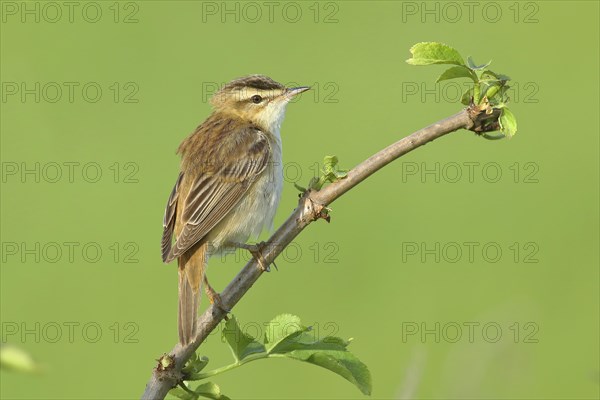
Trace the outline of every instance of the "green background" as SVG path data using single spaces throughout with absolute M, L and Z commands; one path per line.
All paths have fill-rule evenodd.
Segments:
M 245 330 L 254 335 L 277 313 L 294 313 L 321 333 L 355 338 L 349 348 L 369 366 L 373 377 L 373 398 L 599 398 L 598 109 L 599 2 L 558 1 L 477 3 L 471 18 L 463 3 L 379 2 L 277 2 L 270 21 L 266 3 L 226 3 L 234 14 L 223 14 L 223 2 L 154 1 L 115 4 L 97 1 L 103 16 L 94 24 L 81 16 L 87 3 L 77 3 L 71 23 L 66 6 L 60 19 L 42 3 L 2 2 L 1 75 L 2 238 L 1 299 L 2 339 L 29 352 L 42 367 L 36 375 L 1 370 L 1 398 L 139 398 L 157 358 L 176 343 L 177 267 L 160 263 L 159 244 L 164 206 L 178 173 L 177 145 L 210 113 L 206 89 L 250 73 L 264 73 L 283 83 L 309 84 L 315 88 L 289 107 L 282 131 L 287 176 L 276 225 L 284 221 L 296 204 L 297 192 L 292 183 L 306 184 L 324 155 L 336 154 L 347 169 L 385 146 L 460 109 L 454 87 L 434 85 L 444 66 L 415 67 L 405 64 L 411 45 L 423 41 L 443 41 L 481 63 L 493 59 L 492 70 L 510 75 L 517 87 L 510 107 L 518 118 L 519 132 L 514 139 L 492 142 L 463 131 L 444 137 L 390 165 L 334 204 L 331 224 L 316 222 L 298 237 L 292 249 L 278 260 L 279 271 L 263 276 L 233 311 Z M 339 376 L 308 364 L 278 359 L 258 361 L 213 379 L 231 398 L 363 398 L 358 390 Z M 209 274 L 213 286 L 221 290 L 241 267 L 243 259 L 211 260 Z M 230 362 L 231 354 L 216 332 L 200 349 L 215 368 Z M 102 95 L 96 103 L 84 98 L 80 89 L 90 81 L 101 87 Z M 33 93 L 21 98 L 21 82 L 34 89 L 40 81 L 39 103 Z M 34 168 L 39 162 L 40 178 L 20 174 L 20 168 Z M 24 7 L 40 7 L 40 21 L 31 15 L 22 15 Z M 88 162 L 99 167 L 103 175 L 93 184 L 95 169 L 81 170 Z M 62 176 L 53 184 L 53 163 L 61 165 Z M 71 102 L 64 82 L 78 83 Z M 24 250 L 40 245 L 39 262 Z M 71 261 L 64 242 L 78 242 Z M 71 183 L 65 161 L 77 163 Z M 55 103 L 54 81 L 65 90 Z M 99 261 L 92 263 L 95 245 L 103 250 Z M 55 263 L 52 242 L 64 251 Z M 93 5 L 86 8 L 88 20 L 95 18 Z M 471 259 L 465 243 L 476 242 Z M 468 323 L 477 324 L 469 341 Z M 455 344 L 456 326 L 463 328 Z M 263 14 L 256 20 L 256 4 Z

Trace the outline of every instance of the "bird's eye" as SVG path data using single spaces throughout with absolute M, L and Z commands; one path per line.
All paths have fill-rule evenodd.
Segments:
M 251 97 L 252 102 L 256 104 L 258 104 L 262 102 L 263 98 L 259 95 L 255 95 Z

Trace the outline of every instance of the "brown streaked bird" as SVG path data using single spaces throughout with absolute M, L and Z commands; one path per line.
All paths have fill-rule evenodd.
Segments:
M 178 322 L 180 343 L 187 344 L 194 338 L 201 288 L 203 284 L 211 302 L 224 309 L 219 296 L 208 283 L 205 271 L 209 257 L 229 247 L 253 248 L 245 243 L 252 237 L 258 237 L 264 228 L 272 229 L 273 219 L 279 202 L 283 181 L 280 128 L 288 102 L 296 95 L 310 89 L 306 87 L 288 88 L 266 76 L 252 75 L 229 82 L 212 97 L 213 112 L 194 132 L 181 143 L 177 151 L 182 157 L 180 174 L 168 200 L 163 221 L 162 258 L 166 264 L 178 258 L 179 286 L 179 307 Z

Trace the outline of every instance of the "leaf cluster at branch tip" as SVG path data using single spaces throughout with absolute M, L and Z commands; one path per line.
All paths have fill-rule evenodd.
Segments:
M 515 135 L 517 130 L 517 123 L 514 114 L 508 109 L 507 105 L 509 98 L 507 94 L 509 77 L 505 75 L 496 73 L 488 69 L 492 61 L 478 66 L 469 55 L 466 62 L 457 50 L 447 45 L 436 42 L 422 42 L 414 45 L 410 50 L 412 57 L 405 61 L 412 65 L 422 66 L 436 64 L 442 64 L 453 65 L 439 76 L 436 83 L 449 79 L 468 78 L 474 83 L 462 95 L 461 102 L 466 105 L 474 104 L 481 110 L 489 114 L 495 109 L 500 109 L 500 115 L 498 119 L 501 136 L 496 136 L 487 134 L 481 135 L 488 139 L 497 139 L 505 137 L 509 138 Z

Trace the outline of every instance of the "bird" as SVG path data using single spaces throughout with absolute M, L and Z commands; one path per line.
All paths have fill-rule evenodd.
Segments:
M 211 97 L 212 114 L 179 144 L 177 153 L 181 155 L 180 173 L 168 199 L 164 215 L 161 248 L 163 262 L 178 261 L 178 323 L 179 341 L 183 346 L 194 339 L 202 285 L 211 303 L 227 311 L 219 295 L 208 282 L 206 271 L 209 256 L 221 254 L 225 249 L 241 247 L 250 250 L 255 257 L 260 255 L 259 248 L 245 243 L 251 238 L 257 237 L 265 229 L 272 229 L 273 221 L 279 203 L 283 185 L 282 147 L 280 131 L 287 104 L 295 97 L 311 87 L 305 86 L 289 88 L 264 75 L 249 75 L 227 83 Z M 261 268 L 268 269 L 259 258 Z

